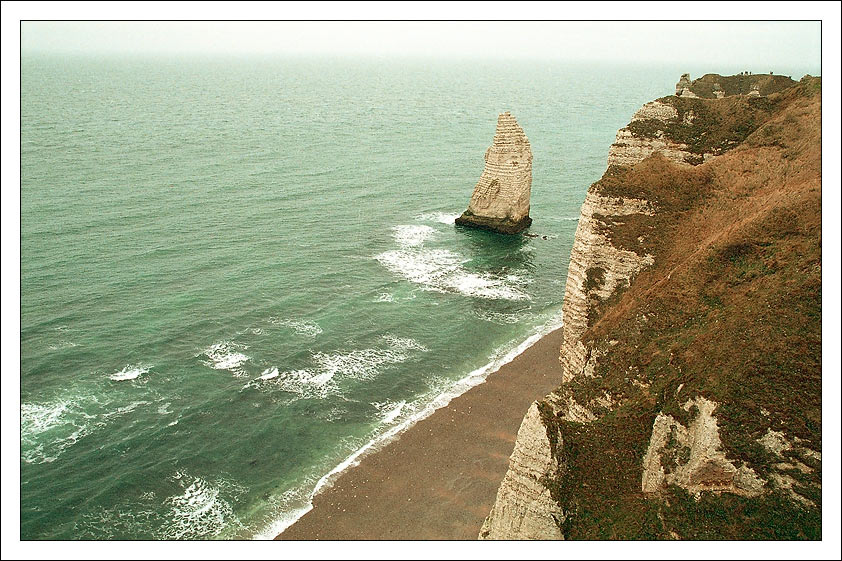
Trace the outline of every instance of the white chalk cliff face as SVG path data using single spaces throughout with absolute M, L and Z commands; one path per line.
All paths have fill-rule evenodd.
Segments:
M 501 486 L 495 503 L 480 532 L 480 539 L 563 539 L 559 526 L 562 513 L 548 489 L 541 483 L 541 479 L 549 474 L 555 475 L 558 465 L 552 454 L 551 446 L 536 403 L 533 403 L 527 413 L 518 432 L 515 447 L 510 460 L 510 467 Z
M 518 233 L 528 227 L 532 221 L 529 215 L 532 178 L 532 152 L 528 139 L 514 117 L 508 111 L 499 115 L 495 134 L 492 146 L 485 153 L 485 167 L 472 195 L 468 208 L 455 222 L 461 225 L 475 227 L 508 234 Z

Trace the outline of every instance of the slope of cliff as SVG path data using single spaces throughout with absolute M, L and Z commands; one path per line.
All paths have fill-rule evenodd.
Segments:
M 768 96 L 741 95 L 714 99 L 669 96 L 645 105 L 617 135 L 604 176 L 588 190 L 572 251 L 564 304 L 564 338 L 561 351 L 562 386 L 530 408 L 519 433 L 508 471 L 479 537 L 487 539 L 810 539 L 821 538 L 821 79 L 806 77 L 793 86 Z

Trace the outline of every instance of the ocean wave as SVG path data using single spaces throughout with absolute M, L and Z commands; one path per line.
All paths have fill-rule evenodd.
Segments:
M 523 277 L 513 274 L 499 275 L 471 272 L 462 266 L 471 260 L 449 250 L 427 248 L 422 245 L 437 233 L 435 229 L 421 225 L 402 225 L 393 227 L 393 236 L 400 249 L 386 251 L 374 256 L 377 261 L 392 273 L 400 276 L 413 283 L 420 285 L 422 289 L 444 293 L 459 293 L 467 296 L 491 299 L 520 300 L 531 300 L 523 288 L 523 284 L 527 284 Z
M 160 501 L 154 491 L 142 491 L 136 498 L 111 507 L 104 507 L 83 514 L 75 527 L 80 539 L 132 539 L 187 540 L 206 539 L 231 535 L 244 527 L 232 508 L 233 502 L 248 490 L 241 485 L 225 478 L 208 479 L 189 475 L 181 470 L 168 479 L 178 487 L 178 492 Z
M 436 235 L 437 231 L 432 227 L 424 225 L 400 225 L 392 227 L 393 236 L 397 243 L 403 247 L 415 247 L 419 246 Z
M 293 329 L 296 334 L 309 337 L 314 338 L 323 332 L 322 328 L 315 322 L 295 319 L 286 319 L 270 318 L 270 322 L 276 325 L 284 326 Z
M 71 348 L 78 346 L 76 343 L 69 341 L 63 340 L 48 346 L 49 350 L 60 350 L 64 349 Z
M 404 409 L 409 409 L 412 407 L 407 407 L 407 400 L 403 400 L 399 402 L 388 401 L 372 403 L 377 408 L 381 415 L 381 422 L 387 425 L 392 424 L 404 411 Z
M 461 213 L 430 212 L 432 213 L 425 213 L 421 214 L 416 217 L 417 220 L 432 222 L 436 222 L 444 224 L 455 224 L 455 219 L 459 217 Z
M 473 314 L 477 317 L 485 321 L 498 324 L 516 324 L 527 316 L 524 314 L 499 312 L 491 310 L 473 310 Z
M 277 389 L 294 394 L 301 398 L 311 398 L 322 399 L 339 391 L 338 383 L 343 379 L 366 380 L 374 378 L 386 366 L 403 362 L 409 359 L 413 352 L 426 352 L 428 349 L 414 339 L 394 336 L 386 334 L 380 338 L 387 346 L 330 352 L 313 352 L 311 355 L 312 367 L 279 372 L 277 367 L 266 368 L 260 377 L 253 379 L 243 386 L 241 391 L 249 388 L 264 389 Z
M 176 540 L 187 539 L 202 539 L 216 536 L 225 531 L 230 531 L 235 528 L 242 528 L 242 524 L 235 514 L 230 501 L 246 491 L 242 486 L 224 479 L 217 479 L 211 483 L 200 477 L 190 476 L 183 472 L 178 472 L 173 478 L 183 486 L 183 493 L 168 497 L 163 503 L 169 507 L 166 523 L 160 530 L 159 538 Z
M 213 344 L 202 352 L 210 361 L 205 363 L 216 370 L 228 370 L 236 375 L 241 376 L 246 375 L 241 366 L 251 358 L 240 351 L 248 348 L 247 346 L 227 341 L 224 341 Z
M 127 365 L 120 371 L 110 375 L 109 378 L 114 381 L 122 381 L 135 379 L 144 374 L 149 372 L 149 368 L 141 365 Z

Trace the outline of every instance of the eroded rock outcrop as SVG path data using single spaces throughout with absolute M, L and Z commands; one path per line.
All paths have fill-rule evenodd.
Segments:
M 456 224 L 484 229 L 496 232 L 510 234 L 518 233 L 529 227 L 532 221 L 529 215 L 532 178 L 532 152 L 528 139 L 514 117 L 508 111 L 499 115 L 493 143 L 486 152 L 484 170 L 474 190 L 467 210 L 456 220 Z
M 717 404 L 700 396 L 693 400 L 688 400 L 682 408 L 686 411 L 695 410 L 696 416 L 687 427 L 669 415 L 659 414 L 654 422 L 649 446 L 643 461 L 642 492 L 651 494 L 660 492 L 672 484 L 694 493 L 705 491 L 727 492 L 752 497 L 762 494 L 766 483 L 749 465 L 743 464 L 738 469 L 723 451 L 717 421 L 713 414 Z
M 690 90 L 691 82 L 689 73 L 683 73 L 680 78 L 676 85 L 675 96 L 693 97 L 697 97 Z

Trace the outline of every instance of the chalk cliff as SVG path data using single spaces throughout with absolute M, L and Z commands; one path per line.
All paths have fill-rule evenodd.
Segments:
M 816 539 L 821 537 L 821 79 L 808 76 L 777 92 L 764 92 L 762 83 L 736 95 L 714 94 L 732 91 L 734 77 L 710 76 L 710 95 L 669 96 L 645 105 L 619 133 L 609 152 L 606 174 L 587 191 L 574 241 L 565 292 L 560 387 L 528 409 L 495 503 L 480 532 L 480 539 Z M 693 88 L 688 76 L 677 93 Z
M 528 139 L 514 117 L 508 111 L 499 115 L 495 135 L 492 144 L 485 153 L 485 167 L 471 197 L 467 210 L 456 220 L 456 224 L 484 229 L 501 233 L 511 234 L 518 233 L 530 226 L 532 220 L 529 216 L 532 178 L 532 152 Z

